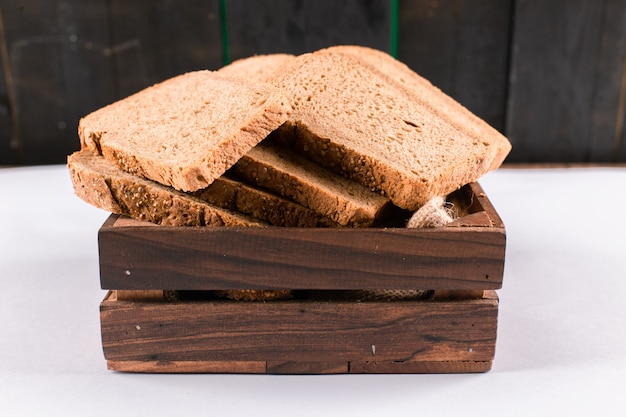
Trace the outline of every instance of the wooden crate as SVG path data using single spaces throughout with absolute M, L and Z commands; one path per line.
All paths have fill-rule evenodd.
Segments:
M 502 286 L 505 251 L 505 231 L 502 221 L 478 184 L 473 182 L 448 197 L 460 211 L 461 217 L 446 227 L 431 229 L 376 228 L 353 229 L 164 227 L 112 215 L 99 230 L 101 287 L 112 290 L 101 304 L 102 342 L 109 369 L 139 372 L 302 373 L 398 373 L 483 372 L 489 370 L 495 353 L 498 301 L 495 291 Z M 213 291 L 232 289 L 291 289 L 292 299 L 262 302 L 231 301 L 218 298 Z M 404 290 L 429 289 L 425 297 L 367 297 L 363 294 L 379 294 L 381 290 Z M 174 300 L 166 295 L 178 294 Z

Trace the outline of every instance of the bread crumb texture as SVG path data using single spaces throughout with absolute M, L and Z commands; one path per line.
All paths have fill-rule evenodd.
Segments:
M 83 148 L 102 155 L 126 171 L 184 191 L 193 191 L 205 187 L 222 174 L 250 149 L 283 123 L 287 119 L 290 109 L 288 101 L 279 90 L 267 84 L 232 78 L 209 71 L 197 71 L 178 76 L 155 85 L 87 115 L 79 122 L 79 134 Z
M 369 227 L 393 213 L 414 211 L 499 167 L 512 148 L 510 142 L 496 130 L 399 61 L 383 52 L 361 46 L 336 46 L 297 56 L 285 54 L 261 55 L 239 60 L 217 71 L 195 71 L 177 76 L 95 111 L 79 121 L 78 131 L 82 150 L 68 157 L 68 167 L 78 197 L 102 209 L 165 225 L 346 227 Z
M 118 214 L 124 214 L 136 219 L 149 221 L 157 224 L 171 226 L 225 226 L 264 227 L 265 223 L 235 212 L 229 211 L 208 203 L 191 195 L 126 172 L 101 156 L 96 155 L 89 151 L 78 151 L 68 157 L 68 165 L 76 194 L 85 201 L 99 208 Z
M 281 72 L 271 81 L 285 91 L 292 101 L 293 112 L 290 119 L 297 127 L 296 148 L 319 163 L 387 196 L 397 205 L 403 208 L 414 210 L 434 196 L 446 194 L 476 179 L 494 166 L 499 158 L 508 141 L 481 124 L 494 138 L 484 136 L 478 127 L 466 130 L 456 118 L 476 120 L 467 114 L 467 110 L 427 82 L 416 75 L 414 82 L 409 85 L 409 76 L 398 70 L 384 73 L 378 65 L 359 55 L 362 48 L 347 54 L 346 50 L 330 48 L 297 57 L 281 67 Z

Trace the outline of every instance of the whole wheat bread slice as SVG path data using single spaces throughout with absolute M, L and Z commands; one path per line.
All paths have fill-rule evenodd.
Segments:
M 277 146 L 278 140 L 273 144 L 268 143 L 269 138 L 252 149 L 236 163 L 232 170 L 239 178 L 248 183 L 268 189 L 273 193 L 290 199 L 331 218 L 340 225 L 360 227 L 371 226 L 389 204 L 389 200 L 355 182 L 333 173 L 294 153 L 283 147 Z M 254 56 L 236 61 L 217 72 L 262 81 L 266 81 L 280 72 L 283 65 L 295 59 L 295 55 L 281 54 L 271 54 Z M 287 128 L 270 136 L 292 134 Z
M 390 204 L 388 199 L 342 176 L 332 173 L 318 165 L 286 148 L 278 146 L 269 140 L 265 140 L 247 153 L 231 168 L 232 172 L 247 183 L 267 189 L 273 193 L 283 196 L 330 218 L 342 226 L 363 227 L 370 226 L 383 215 Z
M 229 226 L 260 227 L 268 225 L 252 218 L 213 205 L 193 196 L 125 172 L 108 160 L 89 151 L 78 151 L 68 157 L 68 165 L 75 192 L 84 201 L 104 210 L 119 214 L 124 214 L 139 220 L 145 220 L 158 224 L 172 226 Z
M 275 75 L 282 65 L 292 60 L 296 56 L 289 54 L 282 54 L 278 53 L 276 54 L 257 55 L 237 60 L 221 68 L 217 72 L 223 75 L 238 77 L 262 82 L 266 81 Z
M 492 143 L 486 138 L 476 138 L 457 126 L 454 109 L 447 113 L 435 111 L 428 101 L 441 99 L 439 90 L 427 88 L 411 90 L 397 82 L 392 82 L 389 77 L 363 59 L 352 54 L 324 50 L 299 56 L 283 65 L 279 74 L 272 78 L 272 83 L 285 91 L 292 101 L 293 110 L 289 122 L 296 126 L 295 148 L 316 162 L 387 196 L 397 205 L 408 210 L 415 210 L 434 196 L 446 195 L 465 184 L 472 182 L 497 165 L 502 153 L 499 143 Z
M 210 71 L 195 71 L 172 78 L 93 112 L 80 120 L 78 130 L 82 148 L 101 154 L 126 171 L 184 191 L 193 191 L 204 188 L 221 175 L 245 153 L 283 123 L 287 119 L 290 109 L 288 100 L 279 90 L 267 84 L 229 77 Z
M 246 184 L 223 175 L 205 189 L 194 192 L 195 196 L 214 205 L 230 210 L 245 214 L 268 223 L 273 226 L 290 227 L 338 227 L 338 224 L 327 217 L 315 211 L 294 202 L 281 197 L 250 186 Z
M 511 150 L 511 145 L 508 139 L 482 119 L 474 114 L 461 104 L 443 92 L 429 81 L 412 70 L 406 65 L 385 52 L 367 47 L 351 45 L 339 45 L 320 50 L 320 52 L 341 53 L 352 55 L 371 65 L 388 77 L 390 81 L 395 83 L 412 92 L 417 100 L 421 100 L 430 108 L 433 113 L 445 118 L 458 129 L 474 139 L 487 141 L 498 148 L 498 153 L 489 169 L 494 170 L 498 168 Z

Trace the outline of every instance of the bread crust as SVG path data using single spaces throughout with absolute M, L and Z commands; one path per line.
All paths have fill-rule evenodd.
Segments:
M 195 71 L 169 79 L 91 113 L 80 120 L 78 130 L 82 148 L 100 154 L 127 172 L 185 191 L 194 191 L 205 187 L 221 175 L 244 154 L 282 124 L 287 118 L 290 112 L 289 102 L 281 91 L 267 84 L 228 77 L 209 71 Z
M 341 226 L 362 227 L 371 226 L 381 215 L 390 203 L 389 199 L 371 191 L 359 184 L 329 171 L 286 148 L 271 142 L 269 138 L 251 150 L 235 164 L 231 171 L 246 182 L 269 190 L 273 193 L 283 196 L 330 218 Z
M 497 144 L 471 134 L 460 128 L 454 118 L 456 114 L 465 114 L 458 103 L 448 112 L 434 109 L 430 102 L 448 102 L 452 99 L 441 99 L 443 93 L 424 82 L 425 87 L 412 89 L 392 80 L 364 59 L 349 53 L 324 50 L 301 55 L 284 65 L 272 82 L 291 96 L 293 111 L 289 121 L 297 127 L 293 147 L 320 164 L 390 198 L 397 206 L 414 211 L 434 196 L 446 195 L 465 184 L 474 181 L 490 169 L 499 165 L 504 151 Z
M 230 210 L 245 214 L 274 226 L 285 227 L 339 227 L 338 223 L 320 213 L 276 195 L 258 189 L 224 175 L 216 180 L 207 188 L 193 193 L 196 197 L 215 205 Z
M 261 221 L 210 204 L 193 196 L 125 172 L 109 161 L 89 151 L 78 151 L 68 157 L 68 166 L 76 195 L 88 203 L 107 211 L 118 214 L 123 214 L 133 218 L 167 226 L 222 226 L 263 227 L 267 225 Z

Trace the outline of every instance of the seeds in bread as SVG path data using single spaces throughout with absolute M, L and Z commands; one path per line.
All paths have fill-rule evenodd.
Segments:
M 240 182 L 223 175 L 205 189 L 197 191 L 193 194 L 202 200 L 223 208 L 245 214 L 268 223 L 273 226 L 292 227 L 338 227 L 337 223 L 317 212 L 294 202 Z
M 365 227 L 373 224 L 391 203 L 387 198 L 373 192 L 359 184 L 327 170 L 286 148 L 278 146 L 267 140 L 261 143 L 244 155 L 230 170 L 243 180 L 294 201 L 328 217 L 342 226 Z
M 280 72 L 271 82 L 291 96 L 293 110 L 289 120 L 296 125 L 297 136 L 293 146 L 316 162 L 387 196 L 398 206 L 413 211 L 434 196 L 446 195 L 467 183 L 474 181 L 491 167 L 499 152 L 491 143 L 473 138 L 457 128 L 449 119 L 449 115 L 436 114 L 425 103 L 428 99 L 427 94 L 422 101 L 415 98 L 416 92 L 410 92 L 355 56 L 327 51 L 301 55 L 282 66 Z
M 124 214 L 139 220 L 145 220 L 158 224 L 170 226 L 234 226 L 257 227 L 267 226 L 262 222 L 251 218 L 210 204 L 193 196 L 125 172 L 106 159 L 89 151 L 78 151 L 68 157 L 68 165 L 75 192 L 84 201 L 104 210 L 119 214 Z
M 279 90 L 267 84 L 229 77 L 210 71 L 195 71 L 172 78 L 98 110 L 80 120 L 78 129 L 82 147 L 101 154 L 126 171 L 184 191 L 193 191 L 204 188 L 221 175 L 245 153 L 283 123 L 287 119 L 290 109 L 287 99 Z

